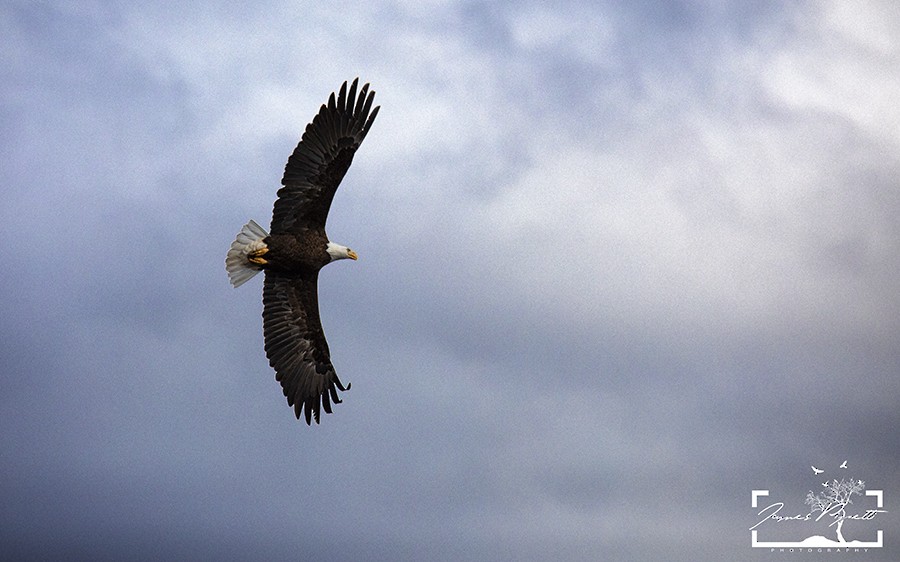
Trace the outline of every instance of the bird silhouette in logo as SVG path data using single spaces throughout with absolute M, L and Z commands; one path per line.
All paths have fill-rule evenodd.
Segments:
M 847 460 L 846 460 L 838 467 L 841 469 L 846 469 L 847 467 Z
M 811 466 L 811 467 L 814 472 L 814 474 L 820 474 L 824 472 L 824 470 L 819 469 L 814 466 Z

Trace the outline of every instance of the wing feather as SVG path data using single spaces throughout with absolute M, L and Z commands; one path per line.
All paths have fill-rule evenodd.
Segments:
M 293 406 L 297 419 L 304 413 L 308 425 L 313 418 L 319 424 L 321 410 L 331 414 L 333 403 L 341 403 L 337 392 L 349 389 L 350 385 L 344 386 L 339 379 L 330 360 L 330 354 L 320 321 L 317 299 L 317 272 L 295 277 L 287 277 L 271 271 L 266 271 L 263 293 L 263 318 L 266 353 L 270 363 L 276 372 L 276 380 L 280 382 L 289 406 Z
M 288 160 L 282 180 L 283 187 L 278 191 L 278 198 L 275 202 L 270 230 L 272 234 L 296 232 L 312 228 L 324 228 L 331 202 L 340 183 L 352 162 L 353 156 L 367 134 L 380 107 L 371 108 L 374 98 L 374 91 L 369 91 L 369 84 L 364 85 L 356 95 L 358 79 L 354 79 L 348 91 L 346 81 L 340 89 L 336 98 L 333 92 L 312 121 L 306 128 L 296 148 Z

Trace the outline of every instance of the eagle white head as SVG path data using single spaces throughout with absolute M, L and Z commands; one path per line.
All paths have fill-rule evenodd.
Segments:
M 329 241 L 327 245 L 327 252 L 331 258 L 331 262 L 342 259 L 350 259 L 357 260 L 358 256 L 354 251 L 347 247 Z

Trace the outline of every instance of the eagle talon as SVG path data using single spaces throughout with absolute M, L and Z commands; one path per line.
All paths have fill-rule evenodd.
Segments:
M 248 253 L 248 261 L 255 264 L 260 265 L 265 265 L 269 262 L 261 257 L 269 251 L 268 247 L 263 247 Z

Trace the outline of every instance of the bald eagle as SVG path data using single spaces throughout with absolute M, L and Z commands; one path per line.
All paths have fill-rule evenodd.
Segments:
M 372 108 L 374 94 L 366 83 L 357 93 L 358 78 L 349 86 L 344 82 L 335 98 L 334 92 L 306 128 L 297 147 L 287 161 L 281 187 L 278 191 L 269 233 L 252 220 L 244 226 L 227 252 L 226 269 L 233 287 L 238 287 L 261 271 L 266 271 L 263 292 L 263 325 L 266 354 L 287 399 L 298 420 L 303 412 L 308 426 L 313 418 L 319 423 L 321 410 L 332 413 L 331 403 L 341 403 L 337 392 L 347 390 L 336 374 L 319 316 L 317 282 L 319 270 L 327 264 L 340 259 L 357 259 L 357 254 L 348 247 L 331 242 L 326 235 L 325 226 L 331 202 L 359 147 L 375 120 L 379 107 Z

